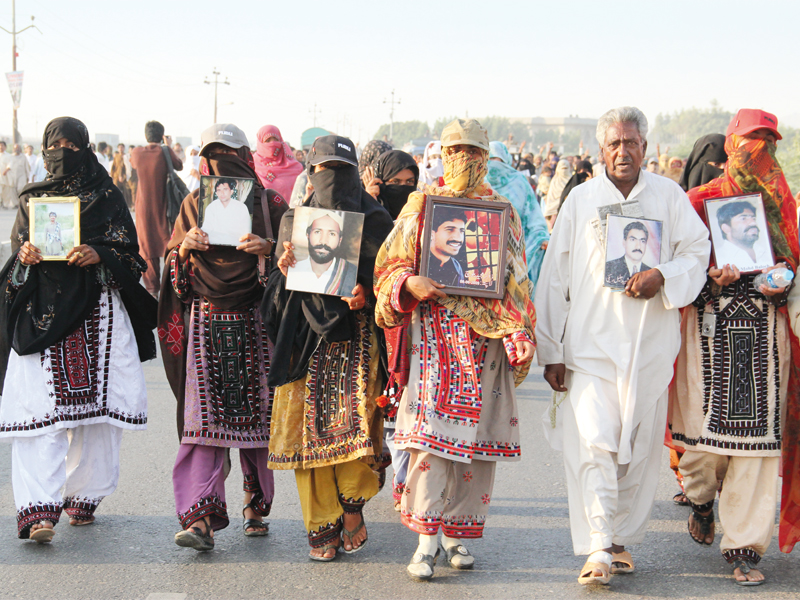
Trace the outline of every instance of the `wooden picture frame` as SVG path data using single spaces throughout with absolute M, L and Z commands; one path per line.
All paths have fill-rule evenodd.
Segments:
M 511 204 L 487 200 L 433 196 L 428 196 L 426 202 L 421 248 L 420 274 L 444 285 L 443 292 L 455 295 L 502 299 L 505 289 L 506 250 L 510 222 Z
M 42 260 L 49 261 L 67 260 L 66 256 L 72 248 L 80 245 L 80 199 L 76 197 L 38 197 L 28 199 L 29 219 L 29 241 L 42 252 Z
M 760 273 L 764 268 L 774 266 L 776 262 L 770 238 L 766 212 L 761 194 L 756 193 L 718 198 L 708 198 L 704 200 L 704 206 L 707 225 L 711 235 L 712 255 L 715 265 L 720 268 L 726 264 L 735 265 L 742 274 Z M 752 228 L 758 229 L 754 239 Z M 733 209 L 722 208 L 727 206 Z

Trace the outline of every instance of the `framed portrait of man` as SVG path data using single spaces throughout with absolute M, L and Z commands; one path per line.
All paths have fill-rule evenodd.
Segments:
M 286 289 L 326 295 L 343 296 L 350 296 L 357 283 L 356 279 L 358 268 L 364 218 L 364 214 L 344 211 L 337 211 L 312 207 L 296 207 L 294 213 L 291 239 L 293 244 L 296 266 L 289 267 L 286 282 Z
M 421 236 L 421 247 L 420 274 L 446 286 L 441 290 L 448 294 L 502 299 L 504 293 L 507 239 L 509 228 L 511 205 L 484 200 L 435 196 L 427 196 L 424 226 Z
M 252 232 L 252 218 L 254 202 L 254 179 L 214 176 L 201 176 L 198 206 L 198 225 L 208 236 L 210 245 L 239 246 L 241 237 Z
M 662 233 L 662 222 L 638 217 L 628 217 L 609 213 L 607 220 L 606 250 L 604 276 L 604 286 L 617 290 L 623 290 L 629 280 L 634 274 L 649 270 L 660 264 Z
M 73 247 L 80 245 L 80 200 L 76 197 L 45 197 L 29 199 L 29 238 L 31 243 L 41 251 L 43 260 L 67 260 L 66 256 Z
M 776 264 L 770 240 L 766 213 L 760 193 L 709 199 L 704 200 L 708 227 L 711 233 L 712 248 L 714 263 L 720 268 L 725 265 L 735 265 L 742 274 L 758 272 Z

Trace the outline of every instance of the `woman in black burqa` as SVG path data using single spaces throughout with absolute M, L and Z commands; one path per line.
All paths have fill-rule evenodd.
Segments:
M 47 180 L 24 187 L 12 236 L 13 255 L 0 274 L 0 372 L 3 384 L 0 408 L 0 437 L 12 437 L 12 473 L 19 537 L 49 543 L 62 510 L 68 513 L 71 525 L 92 524 L 98 503 L 115 489 L 119 473 L 119 451 L 123 429 L 146 429 L 146 391 L 141 362 L 155 357 L 156 301 L 137 283 L 146 266 L 138 252 L 136 230 L 123 196 L 90 148 L 88 131 L 81 121 L 66 116 L 49 122 L 43 137 L 44 164 L 49 174 Z M 28 200 L 75 196 L 80 202 L 80 244 L 69 251 L 65 261 L 43 261 L 41 250 L 29 241 L 31 218 Z

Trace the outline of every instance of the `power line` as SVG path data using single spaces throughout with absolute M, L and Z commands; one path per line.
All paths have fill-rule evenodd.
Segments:
M 401 102 L 399 99 L 395 102 L 394 98 L 395 94 L 394 88 L 391 93 L 391 101 L 389 102 L 385 99 L 383 100 L 383 104 L 390 103 L 390 130 L 389 141 L 392 142 L 393 140 L 393 120 L 394 108 L 395 104 L 400 104 Z
M 218 85 L 220 84 L 231 85 L 226 76 L 225 81 L 219 81 L 218 77 L 220 74 L 215 67 L 213 71 L 214 79 L 213 83 L 214 87 L 214 118 L 213 123 L 217 123 L 218 92 Z M 207 79 L 203 82 L 206 84 L 212 84 L 212 82 Z

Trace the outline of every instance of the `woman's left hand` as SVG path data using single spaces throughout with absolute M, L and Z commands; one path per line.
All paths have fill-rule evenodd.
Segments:
M 364 288 L 359 282 L 352 291 L 352 297 L 342 297 L 342 300 L 348 303 L 350 310 L 360 310 L 365 306 L 366 300 Z
M 68 260 L 68 264 L 83 267 L 89 266 L 95 264 L 99 264 L 101 260 L 98 254 L 91 246 L 84 244 L 71 248 L 66 257 Z
M 270 247 L 268 241 L 252 233 L 248 233 L 240 238 L 240 245 L 235 248 L 238 250 L 257 255 L 264 255 L 270 253 Z

